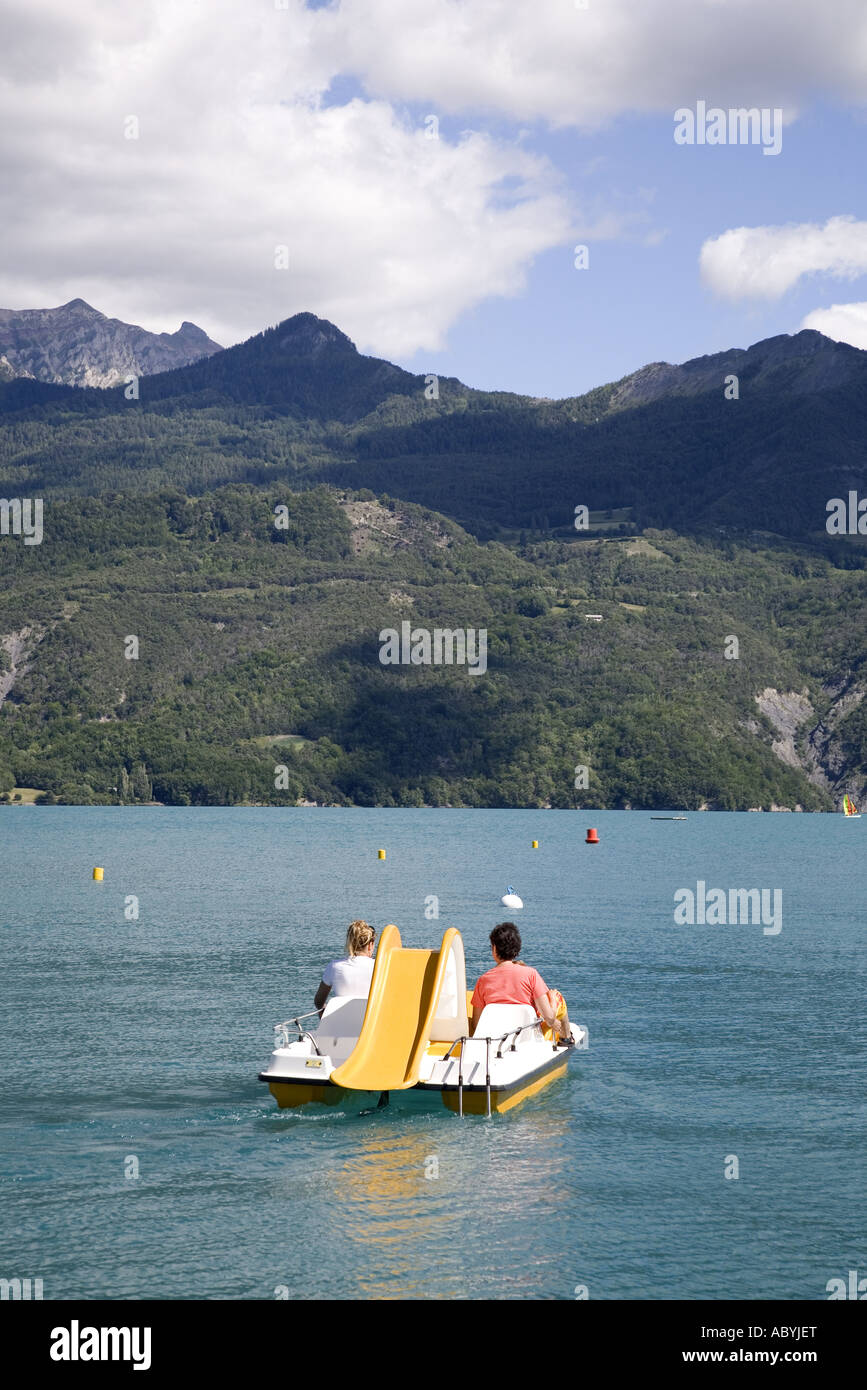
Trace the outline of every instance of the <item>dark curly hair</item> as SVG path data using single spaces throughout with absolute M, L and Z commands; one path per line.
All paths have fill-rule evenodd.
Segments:
M 490 934 L 490 940 L 501 960 L 506 961 L 513 961 L 520 953 L 522 944 L 520 934 L 515 924 L 510 922 L 505 922 L 496 926 Z

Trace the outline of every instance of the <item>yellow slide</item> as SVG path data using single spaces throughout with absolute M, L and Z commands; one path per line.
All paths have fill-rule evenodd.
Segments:
M 430 1032 L 453 941 L 459 934 L 454 927 L 446 930 L 440 950 L 403 948 L 398 928 L 390 923 L 384 928 L 379 942 L 365 1016 L 358 1042 L 346 1061 L 332 1072 L 331 1082 L 347 1089 L 377 1091 L 408 1089 L 417 1083 L 422 1059 L 430 1041 Z

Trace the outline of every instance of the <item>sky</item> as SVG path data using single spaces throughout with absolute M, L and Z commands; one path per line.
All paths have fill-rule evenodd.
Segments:
M 15 309 L 50 307 L 81 297 L 106 314 L 162 333 L 189 319 L 226 347 L 302 310 L 332 320 L 363 350 L 416 371 L 457 376 L 472 386 L 553 397 L 575 395 L 657 360 L 676 362 L 809 327 L 867 350 L 867 3 L 863 0 L 438 0 L 141 0 L 131 6 L 96 0 L 0 0 L 0 306 Z M 728 113 L 738 107 L 765 114 L 754 144 Z

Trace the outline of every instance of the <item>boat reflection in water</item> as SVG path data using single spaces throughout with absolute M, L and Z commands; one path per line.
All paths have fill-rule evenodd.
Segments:
M 565 1231 L 567 1211 L 573 1222 L 580 1180 L 568 1147 L 572 1118 L 554 1107 L 551 1093 L 528 1102 L 520 1114 L 481 1125 L 456 1125 L 447 1117 L 389 1116 L 387 1110 L 369 1120 L 366 1128 L 353 1124 L 355 1147 L 335 1177 L 332 1238 L 355 1248 L 351 1263 L 358 1272 L 357 1297 L 369 1299 L 515 1297 L 537 1297 L 540 1284 L 550 1288 L 566 1262 L 574 1270 L 576 1251 L 556 1248 L 557 1233 Z M 547 1231 L 546 1241 L 528 1241 L 525 1261 L 516 1265 L 512 1254 L 516 1232 Z M 563 1274 L 563 1297 L 573 1297 Z

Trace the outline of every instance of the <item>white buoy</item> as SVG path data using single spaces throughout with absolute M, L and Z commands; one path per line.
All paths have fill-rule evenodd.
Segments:
M 514 891 L 513 886 L 508 886 L 506 894 L 501 899 L 502 905 L 512 910 L 519 910 L 523 908 L 523 904 L 522 900 Z

